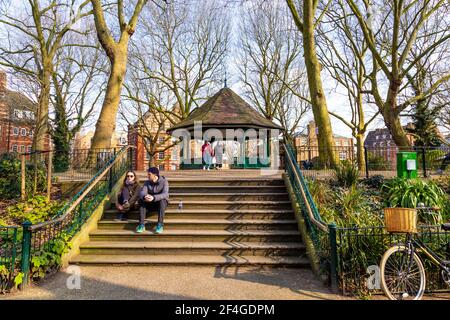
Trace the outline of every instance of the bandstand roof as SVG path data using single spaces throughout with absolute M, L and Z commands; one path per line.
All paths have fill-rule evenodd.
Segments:
M 202 121 L 202 126 L 203 130 L 211 128 L 216 128 L 220 129 L 233 128 L 276 129 L 283 130 L 282 127 L 265 118 L 233 91 L 226 87 L 219 91 L 202 105 L 191 112 L 187 118 L 167 130 L 170 134 L 173 130 L 184 128 L 190 131 L 194 129 L 194 121 Z

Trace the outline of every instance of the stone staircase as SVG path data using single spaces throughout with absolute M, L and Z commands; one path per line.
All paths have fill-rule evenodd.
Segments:
M 191 172 L 187 175 L 166 173 L 170 187 L 170 203 L 166 212 L 164 232 L 158 236 L 152 232 L 156 222 L 156 212 L 147 217 L 147 231 L 141 234 L 134 233 L 138 220 L 138 211 L 129 212 L 128 221 L 115 221 L 118 212 L 113 207 L 105 211 L 96 230 L 90 233 L 88 242 L 81 245 L 80 254 L 72 259 L 71 264 L 119 265 L 123 264 L 174 265 L 261 265 L 303 267 L 310 267 L 305 251 L 284 182 L 279 174 L 274 177 L 264 178 L 245 172 L 241 174 L 237 171 L 233 173 L 211 172 L 199 172 L 197 177 Z M 141 172 L 140 180 L 145 181 L 145 175 Z M 183 204 L 181 211 L 178 207 L 180 200 Z

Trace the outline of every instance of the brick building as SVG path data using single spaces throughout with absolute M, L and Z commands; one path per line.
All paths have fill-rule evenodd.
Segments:
M 22 93 L 14 91 L 8 90 L 7 85 L 7 74 L 3 71 L 0 70 L 0 153 L 11 152 L 31 152 L 32 148 L 34 130 L 36 118 L 36 104 L 34 103 Z
M 299 163 L 303 161 L 312 161 L 319 157 L 319 153 L 318 140 L 317 136 L 318 134 L 318 129 L 314 121 L 310 121 L 307 126 L 307 134 L 298 134 L 295 138 L 295 144 L 297 151 L 297 160 Z M 354 143 L 353 138 L 346 137 L 335 134 L 333 134 L 334 141 L 334 145 L 337 152 L 340 160 L 353 160 L 355 156 Z
M 156 136 L 156 152 L 153 164 L 161 170 L 175 170 L 179 169 L 180 161 L 180 150 L 178 145 L 170 147 L 173 143 L 171 137 L 165 130 L 170 127 L 171 124 L 169 120 L 162 121 L 156 117 L 160 117 L 159 113 L 146 112 L 141 118 L 133 124 L 128 126 L 128 144 L 136 147 L 133 151 L 132 162 L 133 160 L 133 169 L 139 171 L 146 170 L 149 165 L 151 157 L 147 150 L 146 145 L 148 146 L 152 143 L 150 137 Z
M 392 137 L 392 136 L 387 128 L 378 128 L 369 132 L 364 142 L 364 146 L 366 147 L 368 151 L 369 163 L 377 163 L 377 166 L 381 168 L 393 168 L 396 166 L 396 162 L 397 147 Z M 404 128 L 408 139 L 411 145 L 415 144 L 414 143 L 414 136 L 410 133 L 414 128 L 413 123 L 408 123 Z

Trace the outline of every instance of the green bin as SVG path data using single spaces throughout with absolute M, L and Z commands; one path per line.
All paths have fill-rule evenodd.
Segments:
M 415 152 L 398 152 L 397 155 L 397 177 L 404 178 L 417 178 L 418 174 L 417 173 L 417 153 Z

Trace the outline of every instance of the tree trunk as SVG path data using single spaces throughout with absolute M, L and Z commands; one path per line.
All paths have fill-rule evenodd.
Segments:
M 114 53 L 114 59 L 110 59 L 111 67 L 111 72 L 106 90 L 103 104 L 99 118 L 97 122 L 94 136 L 92 141 L 91 150 L 111 148 L 111 138 L 114 133 L 116 125 L 116 118 L 120 101 L 121 91 L 126 72 L 127 56 L 127 43 L 124 45 L 118 45 Z
M 318 136 L 319 156 L 322 164 L 325 163 L 334 168 L 338 163 L 333 145 L 334 145 L 332 130 L 325 96 L 324 94 L 320 72 L 320 66 L 317 55 L 314 34 L 314 12 L 315 14 L 313 0 L 304 0 L 303 16 L 304 26 L 303 34 L 304 56 L 306 66 L 313 113 L 315 122 L 318 129 Z
M 361 171 L 365 169 L 365 160 L 364 145 L 364 133 L 357 133 L 356 136 L 357 157 L 357 161 L 359 170 Z
M 39 95 L 38 106 L 38 115 L 36 125 L 34 141 L 34 150 L 39 151 L 44 151 L 46 146 L 45 143 L 48 136 L 48 120 L 49 110 L 50 88 L 50 82 L 51 72 L 44 70 L 42 75 L 42 79 L 41 90 Z
M 397 101 L 398 91 L 402 81 L 395 80 L 390 81 L 390 85 L 386 102 L 381 111 L 387 127 L 392 136 L 395 143 L 398 147 L 406 147 L 411 145 L 402 126 L 400 122 L 399 112 L 397 112 Z

